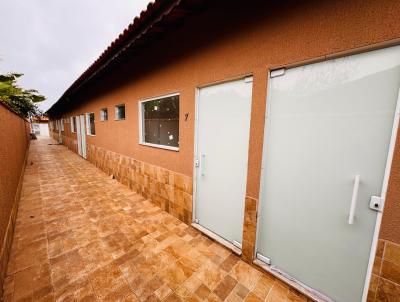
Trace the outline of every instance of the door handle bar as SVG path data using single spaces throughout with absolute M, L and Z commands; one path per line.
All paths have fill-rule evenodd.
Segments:
M 351 202 L 349 215 L 348 222 L 351 226 L 353 224 L 354 220 L 355 212 L 357 203 L 359 187 L 360 180 L 360 176 L 359 174 L 355 175 L 355 176 L 353 189 Z

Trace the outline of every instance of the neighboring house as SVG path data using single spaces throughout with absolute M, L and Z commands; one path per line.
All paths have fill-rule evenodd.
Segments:
M 31 125 L 33 133 L 37 135 L 44 136 L 49 136 L 49 121 L 48 117 L 44 116 L 33 117 L 32 120 Z
M 315 299 L 343 301 L 399 301 L 400 291 L 400 139 L 396 143 L 399 110 L 397 104 L 400 85 L 400 1 L 335 0 L 325 1 L 246 1 L 158 0 L 137 18 L 72 85 L 48 112 L 52 122 L 52 136 L 103 170 L 181 220 L 192 225 L 237 253 L 245 260 L 259 266 Z

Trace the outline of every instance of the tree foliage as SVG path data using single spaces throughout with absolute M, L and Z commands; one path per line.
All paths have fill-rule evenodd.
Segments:
M 17 79 L 23 75 L 18 73 L 11 73 L 9 74 L 0 75 L 0 101 L 5 103 L 21 115 L 25 117 L 41 115 L 43 113 L 38 109 L 37 103 L 44 101 L 45 97 L 39 94 L 37 90 L 31 89 L 26 90 L 22 88 L 17 86 Z

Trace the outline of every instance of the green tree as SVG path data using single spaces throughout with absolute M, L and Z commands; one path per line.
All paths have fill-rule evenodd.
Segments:
M 45 97 L 39 94 L 38 91 L 31 89 L 26 90 L 22 88 L 17 86 L 17 79 L 23 75 L 18 73 L 3 74 L 5 75 L 0 74 L 0 101 L 5 103 L 21 115 L 27 118 L 33 116 L 40 115 L 43 113 L 38 109 L 37 103 L 44 101 Z

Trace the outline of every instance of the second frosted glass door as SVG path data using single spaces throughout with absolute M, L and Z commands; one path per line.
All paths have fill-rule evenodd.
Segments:
M 84 115 L 81 115 L 76 117 L 77 129 L 77 138 L 78 150 L 78 154 L 85 158 L 86 158 L 86 134 L 85 123 L 85 119 Z
M 271 267 L 287 274 L 336 301 L 347 302 L 361 301 L 369 260 L 377 213 L 369 207 L 371 196 L 380 196 L 382 188 L 400 82 L 400 47 L 385 49 L 285 70 L 284 75 L 270 79 L 266 129 L 265 133 L 263 174 L 261 186 L 257 251 L 262 257 L 269 258 Z M 357 200 L 352 224 L 348 223 L 353 198 Z

